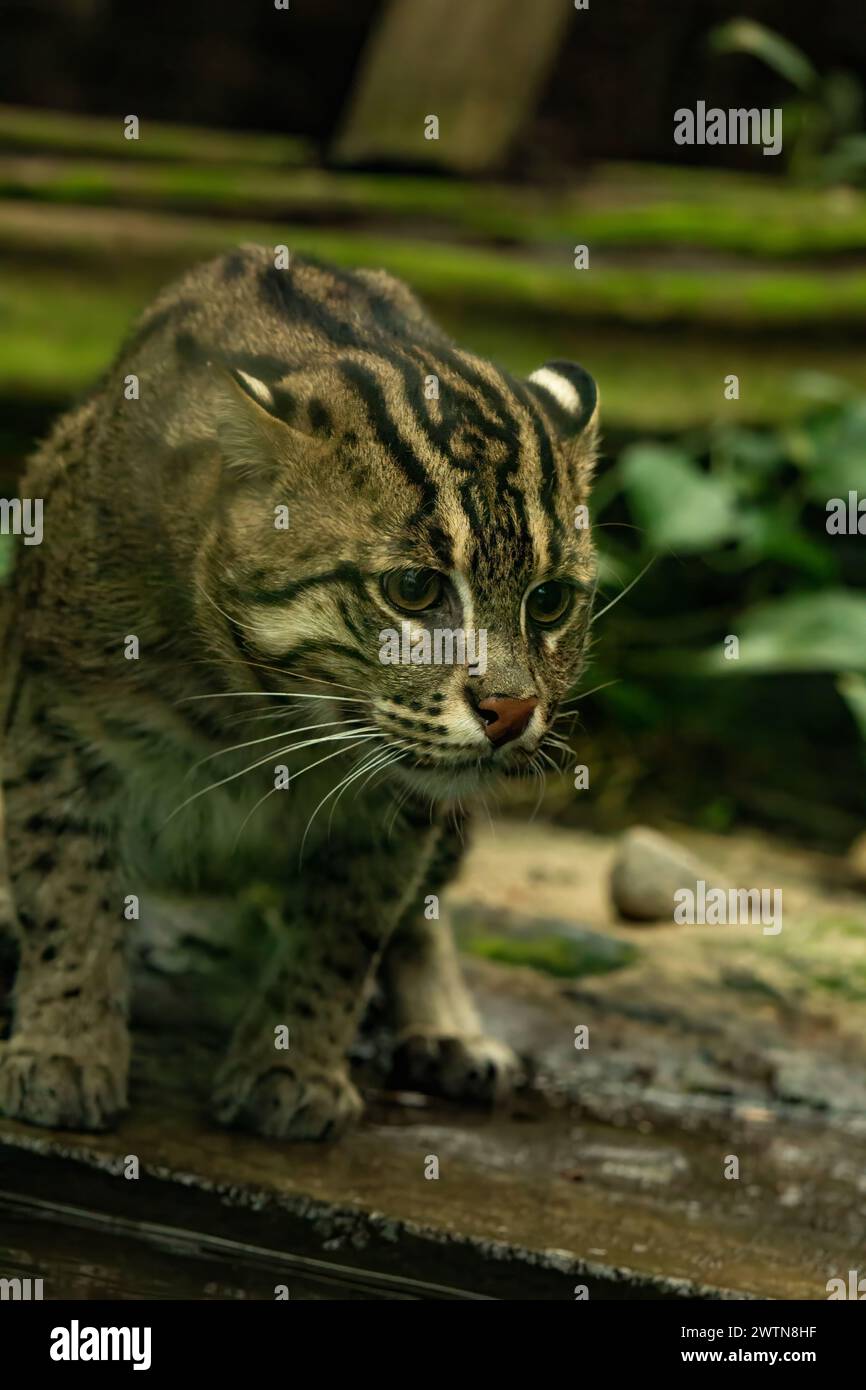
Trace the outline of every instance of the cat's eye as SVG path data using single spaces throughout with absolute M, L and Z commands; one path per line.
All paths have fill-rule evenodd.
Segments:
M 436 571 L 426 568 L 412 568 L 392 571 L 384 575 L 381 582 L 384 595 L 393 606 L 405 612 L 414 613 L 421 612 L 432 608 L 441 600 L 443 589 L 443 576 Z
M 531 591 L 526 599 L 526 610 L 529 617 L 537 625 L 549 627 L 561 621 L 567 615 L 572 605 L 575 591 L 569 586 L 557 580 L 548 580 Z

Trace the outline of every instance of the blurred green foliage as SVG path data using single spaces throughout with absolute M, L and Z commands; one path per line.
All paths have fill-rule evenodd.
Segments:
M 721 422 L 671 438 L 633 440 L 601 474 L 594 501 L 603 593 L 593 665 L 586 687 L 609 683 L 582 711 L 590 738 L 601 731 L 604 793 L 611 814 L 632 805 L 636 792 L 679 786 L 681 813 L 719 830 L 749 812 L 799 832 L 818 821 L 818 837 L 840 843 L 856 831 L 866 805 L 866 533 L 839 534 L 828 532 L 828 502 L 866 496 L 866 399 L 837 381 L 812 375 L 791 384 L 806 406 L 798 422 L 777 428 L 751 428 Z
M 757 58 L 796 89 L 797 95 L 786 103 L 783 109 L 784 146 L 788 172 L 796 178 L 816 183 L 862 182 L 866 173 L 866 134 L 863 130 L 863 86 L 855 74 L 841 70 L 820 74 L 804 53 L 780 34 L 751 19 L 739 18 L 724 23 L 713 30 L 709 37 L 710 50 L 718 54 L 745 53 Z
M 853 535 L 830 533 L 828 506 L 835 498 L 848 509 L 849 494 L 866 496 L 866 397 L 853 394 L 841 383 L 813 379 L 799 386 L 819 398 L 798 422 L 775 430 L 720 423 L 669 442 L 650 440 L 630 444 L 601 481 L 599 522 L 623 502 L 640 540 L 628 547 L 605 534 L 603 563 L 608 573 L 636 574 L 649 558 L 659 558 L 680 570 L 683 557 L 696 557 L 708 571 L 726 579 L 741 640 L 739 660 L 725 660 L 722 651 L 693 654 L 699 669 L 730 672 L 771 671 L 833 671 L 837 674 L 866 671 L 866 592 L 851 587 L 866 580 L 866 512 L 842 523 Z M 662 662 L 679 662 L 681 651 L 658 658 Z M 690 605 L 692 619 L 701 622 L 701 609 Z

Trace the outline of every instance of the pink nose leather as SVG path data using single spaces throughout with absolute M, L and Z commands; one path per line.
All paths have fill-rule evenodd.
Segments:
M 479 703 L 478 710 L 485 722 L 485 734 L 496 748 L 519 737 L 526 728 L 538 703 L 536 698 L 519 699 L 503 697 L 488 699 Z

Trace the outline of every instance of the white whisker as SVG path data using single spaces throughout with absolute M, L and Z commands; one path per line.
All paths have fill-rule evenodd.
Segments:
M 602 609 L 591 617 L 590 624 L 592 624 L 605 613 L 618 603 L 639 581 L 646 573 L 657 558 L 653 556 L 634 579 L 612 600 Z
M 356 742 L 345 747 L 338 748 L 315 762 L 306 766 L 290 776 L 290 785 L 306 772 L 311 771 L 328 761 L 359 746 L 366 739 L 360 739 Z M 242 832 L 254 812 L 278 789 L 273 787 L 259 799 L 248 813 L 241 825 L 234 842 L 233 849 L 236 849 Z
M 336 720 L 282 730 L 277 733 L 234 745 L 229 747 L 220 749 L 199 760 L 188 772 L 187 776 L 209 761 L 221 756 L 266 742 L 288 737 L 318 729 L 324 729 L 332 727 L 363 723 L 364 716 L 345 720 Z
M 355 800 L 375 775 L 384 771 L 403 757 L 404 753 L 398 749 L 395 756 L 395 745 L 389 743 L 385 749 L 375 752 L 370 758 L 366 759 L 356 773 L 344 781 L 342 788 L 333 803 L 329 814 L 328 825 L 329 835 L 335 811 L 340 800 L 351 783 L 366 771 L 366 775 L 355 793 Z
M 606 688 L 619 683 L 620 678 L 615 678 L 590 689 L 563 704 L 560 708 L 560 713 L 564 713 L 582 700 Z
M 254 691 L 238 692 L 216 692 L 183 697 L 175 703 L 180 704 L 193 701 L 211 699 L 234 698 L 246 698 L 293 699 L 332 701 L 342 703 L 366 703 L 370 701 L 341 696 L 329 696 L 303 692 L 270 692 L 259 689 Z
M 346 733 L 337 733 L 324 736 L 320 739 L 305 740 L 298 744 L 279 749 L 237 772 L 230 774 L 216 782 L 194 793 L 172 811 L 163 824 L 162 829 L 182 810 L 192 802 L 205 794 L 218 788 L 269 762 L 274 758 L 315 744 L 337 740 L 344 740 L 362 733 L 366 738 L 382 736 L 370 726 L 371 732 L 367 732 L 363 729 L 350 731 Z
M 332 796 L 341 794 L 344 789 L 365 772 L 369 770 L 369 763 L 362 762 L 361 766 L 355 769 L 331 789 L 321 800 L 315 808 L 308 820 L 301 843 L 298 860 L 302 857 L 308 835 L 316 816 L 321 808 Z M 381 752 L 383 756 L 391 751 L 391 744 Z

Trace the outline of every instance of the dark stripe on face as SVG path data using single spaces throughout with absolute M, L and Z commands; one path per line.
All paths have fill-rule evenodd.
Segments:
M 499 467 L 500 476 L 507 476 L 516 470 L 519 464 L 520 436 L 519 424 L 509 410 L 504 398 L 478 373 L 461 362 L 454 352 L 444 351 L 437 355 L 453 375 L 446 378 L 446 384 L 457 406 L 454 412 L 461 424 L 471 426 L 483 439 L 492 439 L 503 444 L 506 450 L 506 462 Z M 467 387 L 473 387 L 492 413 L 485 414 Z
M 438 560 L 443 569 L 448 570 L 453 567 L 454 558 L 452 538 L 436 522 L 421 522 L 424 538 Z
M 490 508 L 482 489 L 477 486 L 477 465 L 454 457 L 451 447 L 455 428 L 472 428 L 481 440 L 494 439 L 506 448 L 506 461 L 497 471 L 500 499 L 507 499 L 514 491 L 507 478 L 519 467 L 519 439 L 511 421 L 505 426 L 484 415 L 475 399 L 465 388 L 466 380 L 478 381 L 477 373 L 469 371 L 465 379 L 445 376 L 441 401 L 444 407 L 442 423 L 432 418 L 421 388 L 420 371 L 414 363 L 406 360 L 402 370 L 409 400 L 418 426 L 447 460 L 452 469 L 464 475 L 459 485 L 459 496 L 471 530 L 477 536 L 483 527 L 491 527 L 500 522 L 500 507 Z M 462 364 L 453 354 L 443 352 L 441 356 L 451 370 L 460 372 Z M 441 363 L 427 354 L 429 373 L 443 377 Z M 522 507 L 518 502 L 519 514 L 523 514 Z
M 368 657 L 362 652 L 352 647 L 325 639 L 311 639 L 302 643 L 276 658 L 272 658 L 275 665 L 287 665 L 304 659 L 309 656 L 324 655 L 338 655 L 372 669 L 377 669 L 381 666 L 377 658 Z
M 379 662 L 352 647 L 325 639 L 310 639 L 279 655 L 266 654 L 271 668 L 285 667 L 289 674 L 292 664 L 309 656 L 321 656 L 338 655 L 370 668 L 378 668 Z M 235 621 L 229 620 L 229 630 L 234 646 L 243 661 L 258 670 L 268 670 L 260 661 L 262 654 L 245 637 L 243 631 Z M 325 677 L 333 679 L 332 674 L 322 667 Z
M 367 634 L 359 627 L 345 597 L 341 595 L 337 601 L 338 611 L 345 627 L 352 637 L 362 645 L 368 640 Z
M 347 562 L 339 565 L 332 570 L 318 575 L 310 575 L 290 583 L 277 590 L 238 591 L 235 595 L 240 601 L 264 605 L 273 605 L 289 603 L 301 594 L 313 589 L 333 584 L 349 584 L 359 597 L 366 600 L 368 596 L 364 580 L 364 573 L 355 565 Z
M 507 541 L 511 560 L 514 565 L 530 562 L 532 554 L 532 542 L 527 522 L 523 493 L 513 480 L 520 469 L 520 430 L 516 418 L 510 413 L 504 396 L 475 370 L 462 362 L 458 355 L 446 350 L 436 355 L 442 361 L 423 353 L 430 372 L 442 377 L 442 363 L 447 367 L 442 398 L 444 420 L 439 424 L 428 414 L 415 364 L 408 361 L 402 369 L 409 399 L 419 426 L 448 460 L 452 468 L 465 474 L 459 485 L 460 500 L 474 535 L 479 535 L 482 529 L 495 527 L 499 541 Z M 504 446 L 505 458 L 495 471 L 495 496 L 491 496 L 487 478 L 479 478 L 476 466 L 452 456 L 451 441 L 455 425 L 459 428 L 472 429 L 482 441 L 493 440 Z M 493 420 L 482 411 L 476 398 L 465 388 L 473 385 L 494 414 Z
M 400 374 L 403 383 L 405 399 L 417 428 L 452 467 L 465 475 L 460 487 L 461 502 L 472 529 L 477 535 L 481 522 L 471 490 L 473 465 L 451 457 L 450 446 L 453 429 L 452 423 L 448 420 L 436 421 L 428 414 L 427 400 L 423 393 L 423 376 L 434 374 L 435 363 L 431 363 L 431 370 L 427 372 L 403 352 L 395 355 L 394 364 Z M 446 568 L 450 568 L 453 562 L 453 548 L 449 540 Z
M 401 376 L 405 402 L 412 415 L 419 432 L 425 435 L 430 443 L 447 457 L 447 446 L 441 431 L 435 431 L 432 420 L 418 407 L 422 396 L 421 373 L 417 365 L 396 349 L 394 356 L 389 362 Z M 453 567 L 453 540 L 436 521 L 431 519 L 422 508 L 410 521 L 409 527 L 414 539 L 420 538 L 426 541 L 442 568 L 447 570 Z M 430 479 L 431 487 L 436 488 Z M 454 465 L 463 468 L 463 464 Z
M 542 475 L 540 501 L 553 533 L 562 527 L 555 509 L 558 485 L 558 477 L 552 446 L 524 385 L 511 377 L 506 377 L 507 388 L 527 411 L 530 417 Z M 500 391 L 476 372 L 467 371 L 464 375 L 476 385 L 491 409 L 499 410 L 505 415 L 511 430 L 511 439 L 504 442 L 514 444 L 509 457 L 499 470 L 499 476 L 505 491 L 511 491 L 518 513 L 525 525 L 525 511 L 524 498 L 517 493 L 517 489 L 509 489 L 507 480 L 519 469 L 520 427 L 508 410 L 506 399 Z M 559 554 L 559 541 L 552 535 L 552 546 Z
M 541 422 L 533 414 L 533 426 L 541 469 L 541 483 L 539 495 L 541 505 L 549 524 L 549 543 L 551 562 L 554 566 L 559 564 L 562 553 L 561 538 L 562 524 L 556 510 L 556 502 L 558 479 L 553 451 L 549 438 Z
M 556 566 L 561 561 L 563 525 L 557 511 L 557 502 L 559 487 L 559 478 L 554 451 L 549 435 L 539 414 L 535 397 L 523 383 L 515 381 L 511 384 L 517 397 L 525 407 L 530 417 L 538 455 L 541 478 L 539 501 L 549 524 L 549 543 L 551 563 Z
M 438 501 L 438 490 L 407 442 L 403 440 L 388 410 L 382 387 L 372 372 L 355 362 L 344 360 L 339 366 L 341 376 L 357 393 L 365 404 L 371 424 L 381 447 L 387 452 L 408 482 L 420 491 L 421 505 L 418 520 L 434 512 Z

